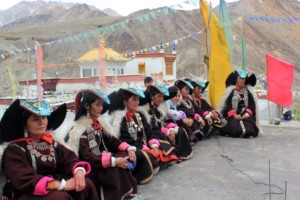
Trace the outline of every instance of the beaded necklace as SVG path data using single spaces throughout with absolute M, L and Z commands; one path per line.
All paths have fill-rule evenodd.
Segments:
M 134 140 L 136 140 L 138 136 L 138 133 L 144 132 L 143 129 L 144 127 L 143 126 L 142 119 L 139 113 L 137 113 L 133 116 L 133 120 L 129 121 L 131 122 L 126 121 L 127 127 L 128 127 L 128 131 L 131 136 L 132 138 L 133 136 Z
M 43 162 L 50 161 L 48 162 L 52 162 L 54 160 L 55 154 L 54 148 L 52 144 L 49 144 L 45 142 L 39 142 L 31 141 L 27 141 L 27 147 L 29 150 L 31 155 L 34 156 L 39 159 Z M 40 151 L 45 151 L 47 150 L 50 152 L 47 154 L 45 154 Z

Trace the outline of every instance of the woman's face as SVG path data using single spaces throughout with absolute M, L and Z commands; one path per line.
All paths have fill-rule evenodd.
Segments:
M 38 138 L 45 133 L 47 128 L 48 122 L 48 118 L 44 116 L 34 115 L 36 114 L 31 114 L 27 120 L 26 125 L 26 127 L 28 131 L 29 136 L 34 138 Z
M 242 77 L 238 76 L 237 81 L 237 86 L 242 87 L 246 86 L 245 85 L 245 78 L 240 78 Z
M 171 100 L 174 105 L 177 105 L 180 100 L 181 96 L 181 94 L 179 90 L 178 89 L 177 93 Z
M 92 118 L 97 118 L 102 115 L 101 114 L 101 113 L 103 109 L 103 105 L 104 101 L 101 99 L 99 98 L 91 104 L 89 108 L 90 116 Z
M 189 96 L 189 90 L 188 86 L 184 86 L 181 90 L 181 92 L 182 96 L 187 97 Z
M 202 91 L 202 87 L 198 86 L 197 85 L 194 89 L 194 91 L 193 91 L 195 95 L 200 96 L 201 96 Z
M 125 100 L 125 104 L 128 110 L 131 111 L 136 111 L 139 105 L 139 96 L 135 95 L 132 95 L 126 102 Z
M 156 94 L 152 97 L 152 99 L 153 103 L 157 106 L 159 106 L 164 100 L 164 94 L 160 93 Z

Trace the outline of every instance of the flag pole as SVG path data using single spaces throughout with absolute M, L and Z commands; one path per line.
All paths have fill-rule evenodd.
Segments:
M 269 124 L 273 124 L 271 122 L 271 118 L 270 105 L 269 99 L 267 99 L 268 103 L 268 107 L 269 119 Z

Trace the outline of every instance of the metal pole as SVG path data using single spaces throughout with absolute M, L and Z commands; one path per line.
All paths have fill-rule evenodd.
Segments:
M 285 198 L 284 199 L 286 200 L 287 194 L 287 181 L 285 181 Z
M 271 169 L 270 164 L 271 166 L 270 161 L 269 159 L 269 161 L 269 199 L 271 200 Z

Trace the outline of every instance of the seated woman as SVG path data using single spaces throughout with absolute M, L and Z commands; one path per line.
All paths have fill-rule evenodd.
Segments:
M 195 138 L 193 131 L 189 128 L 193 125 L 194 121 L 193 119 L 187 118 L 186 114 L 183 111 L 177 110 L 177 106 L 179 103 L 181 98 L 181 94 L 179 88 L 175 86 L 172 86 L 168 88 L 169 94 L 170 95 L 164 99 L 166 100 L 165 103 L 161 106 L 163 106 L 163 109 L 167 115 L 170 121 L 174 122 L 175 123 L 179 126 L 185 129 L 185 130 L 188 134 L 188 136 L 190 139 L 190 143 L 191 145 L 195 144 L 191 141 Z
M 69 134 L 68 144 L 75 153 L 78 154 L 80 159 L 90 163 L 92 167 L 92 170 L 89 177 L 94 183 L 101 199 L 109 200 L 122 199 L 132 194 L 136 194 L 137 190 L 137 184 L 135 179 L 131 174 L 130 170 L 133 170 L 133 166 L 136 161 L 135 151 L 136 147 L 131 146 L 126 143 L 119 140 L 116 135 L 110 124 L 105 119 L 107 116 L 100 115 L 107 110 L 107 106 L 109 106 L 110 102 L 107 96 L 103 91 L 95 89 L 90 89 L 88 90 L 82 90 L 77 93 L 75 100 L 75 122 Z
M 196 106 L 189 94 L 190 94 L 190 89 L 194 89 L 194 88 L 189 81 L 183 80 L 178 80 L 175 82 L 175 86 L 179 88 L 182 96 L 182 98 L 179 102 L 177 106 L 177 109 L 183 111 L 186 115 L 188 118 L 193 119 L 193 123 L 190 127 L 190 128 L 193 132 L 194 136 L 190 136 L 190 141 L 195 142 L 202 139 L 204 135 L 203 130 L 204 125 L 205 127 L 205 122 L 203 118 L 202 118 L 204 111 L 200 108 Z
M 166 167 L 166 164 L 171 164 L 178 159 L 174 152 L 175 148 L 171 146 L 161 145 L 157 137 L 152 131 L 151 128 L 143 114 L 137 110 L 139 105 L 139 97 L 145 98 L 144 94 L 142 91 L 131 88 L 128 89 L 121 89 L 117 92 L 113 93 L 109 95 L 111 102 L 110 110 L 111 114 L 113 128 L 119 133 L 119 138 L 129 144 L 137 147 L 137 149 L 141 150 L 149 154 L 145 154 L 150 157 L 152 165 L 155 170 L 159 169 L 157 163 L 162 167 Z
M 0 133 L 1 143 L 5 142 L 9 142 L 8 146 L 3 146 L 4 149 L 2 161 L 2 168 L 14 189 L 13 195 L 12 199 L 37 199 L 41 200 L 52 199 L 63 199 L 67 200 L 72 199 L 84 200 L 89 199 L 99 200 L 95 187 L 92 182 L 84 176 L 90 174 L 90 164 L 86 162 L 80 162 L 77 156 L 73 152 L 54 140 L 50 132 L 45 131 L 55 129 L 61 125 L 66 115 L 66 104 L 63 105 L 52 113 L 50 111 L 50 105 L 45 101 L 28 102 L 17 99 L 13 103 L 6 111 L 3 116 L 0 123 Z
M 191 83 L 195 89 L 191 90 L 191 95 L 194 102 L 198 107 L 204 110 L 204 116 L 205 114 L 206 125 L 204 128 L 204 132 L 208 138 L 209 137 L 210 137 L 212 133 L 219 132 L 219 128 L 220 128 L 226 125 L 226 121 L 220 113 L 213 109 L 207 101 L 203 98 L 202 99 L 202 94 L 205 90 L 207 87 L 209 83 L 208 81 L 190 80 L 190 84 Z
M 223 116 L 227 119 L 227 125 L 220 130 L 221 135 L 227 135 L 233 137 L 238 137 L 249 138 L 250 136 L 257 137 L 259 130 L 256 122 L 257 118 L 257 105 L 253 91 L 251 86 L 255 86 L 256 82 L 256 78 L 254 74 L 249 76 L 247 71 L 243 70 L 239 70 L 234 72 L 229 75 L 226 81 L 226 85 L 227 87 L 224 93 L 224 95 L 221 101 L 218 109 Z
M 172 122 L 163 108 L 164 106 L 164 97 L 169 97 L 169 92 L 166 86 L 160 84 L 154 83 L 156 84 L 150 85 L 145 93 L 146 99 L 140 104 L 142 105 L 139 109 L 149 121 L 148 122 L 151 126 L 152 131 L 160 140 L 161 145 L 171 146 L 175 147 L 175 151 L 178 158 L 182 160 L 188 160 L 192 155 L 192 149 L 190 145 L 188 135 L 185 129 L 183 129 L 176 124 Z

